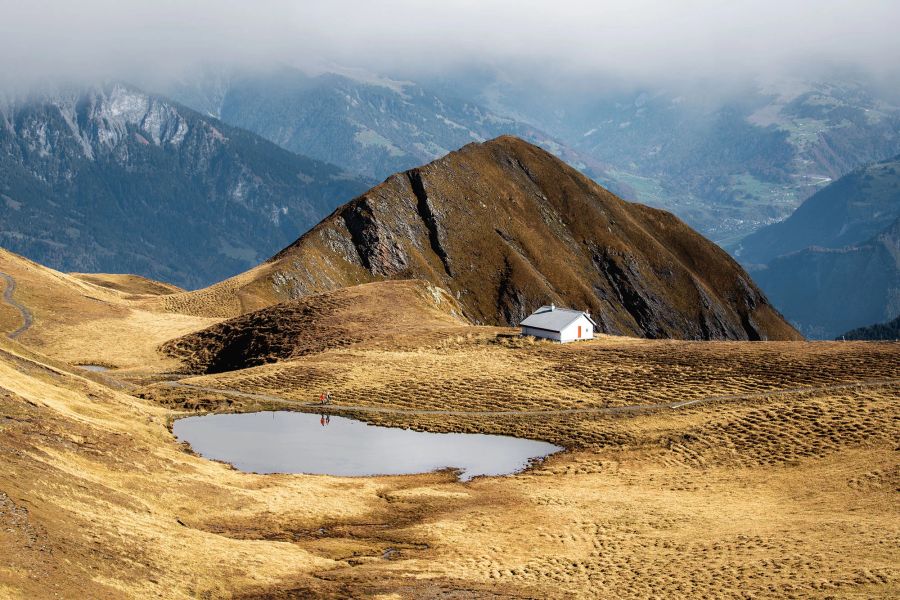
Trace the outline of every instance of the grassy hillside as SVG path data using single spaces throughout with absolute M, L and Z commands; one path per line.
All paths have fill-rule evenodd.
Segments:
M 117 275 L 95 277 L 63 274 L 0 248 L 0 271 L 12 277 L 16 284 L 14 299 L 29 309 L 34 322 L 17 340 L 49 357 L 73 364 L 95 364 L 117 368 L 161 369 L 175 367 L 177 362 L 157 354 L 156 347 L 161 343 L 213 324 L 217 319 L 191 316 L 166 310 L 163 298 L 171 291 L 166 284 L 129 276 Z M 10 332 L 21 325 L 21 316 L 8 305 L 0 302 L 0 332 Z
M 590 597 L 612 588 L 620 598 L 741 595 L 891 597 L 900 582 L 892 540 L 898 536 L 896 509 L 900 352 L 896 343 L 695 342 L 602 336 L 590 342 L 566 346 L 511 337 L 495 329 L 462 324 L 420 282 L 387 282 L 311 297 L 235 321 L 288 330 L 303 351 L 281 362 L 226 373 L 148 383 L 144 372 L 173 366 L 154 351 L 162 340 L 194 331 L 227 332 L 209 320 L 155 311 L 185 294 L 143 295 L 90 283 L 2 252 L 0 269 L 17 278 L 16 299 L 35 314 L 35 326 L 16 342 L 0 339 L 0 596 L 18 599 L 55 596 L 67 598 L 328 597 Z M 350 402 L 384 412 L 354 413 L 370 422 L 433 431 L 492 433 L 550 440 L 568 448 L 521 474 L 460 482 L 448 471 L 388 477 L 345 477 L 247 473 L 193 454 L 170 433 L 172 419 L 205 412 L 300 408 L 324 388 L 334 391 L 333 411 Z M 86 356 L 133 367 L 96 375 L 63 362 Z M 360 332 L 369 338 L 351 345 L 309 347 L 330 331 L 343 337 Z M 426 315 L 419 334 L 405 318 Z
M 213 373 L 244 368 L 321 352 L 327 349 L 372 346 L 402 347 L 466 328 L 468 324 L 455 300 L 443 290 L 421 281 L 408 280 L 371 283 L 308 296 L 250 313 L 168 342 L 161 347 L 161 352 L 182 360 L 189 371 Z

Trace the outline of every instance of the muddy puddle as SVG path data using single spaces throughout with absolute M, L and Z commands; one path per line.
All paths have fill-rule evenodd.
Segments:
M 424 473 L 446 468 L 458 468 L 462 482 L 483 475 L 493 476 L 510 474 L 523 470 L 533 461 L 562 450 L 559 446 L 542 441 L 495 435 L 452 433 L 432 433 L 370 425 L 350 418 L 284 411 L 235 414 L 216 414 L 184 418 L 174 421 L 173 432 L 178 439 L 189 443 L 194 451 L 207 458 L 228 462 L 243 471 L 259 473 L 299 473 L 344 476 L 393 475 Z

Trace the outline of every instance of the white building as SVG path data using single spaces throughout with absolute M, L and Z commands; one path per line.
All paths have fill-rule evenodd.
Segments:
M 548 306 L 543 306 L 520 323 L 521 334 L 558 341 L 564 343 L 579 340 L 593 339 L 596 325 L 588 313 L 582 311 L 559 308 L 552 304 Z

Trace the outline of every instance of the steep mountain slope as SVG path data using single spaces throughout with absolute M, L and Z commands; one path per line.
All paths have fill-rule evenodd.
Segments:
M 743 240 L 735 254 L 745 263 L 764 263 L 776 257 L 810 247 L 837 248 L 866 242 L 889 226 L 900 214 L 900 155 L 892 159 L 863 167 L 841 178 L 810 197 L 786 220 L 761 229 Z
M 552 301 L 560 305 L 590 309 L 605 332 L 644 336 L 698 339 L 794 339 L 796 335 L 732 258 L 669 213 L 621 200 L 548 153 L 515 137 L 502 137 L 484 144 L 472 144 L 424 167 L 398 174 L 342 207 L 267 263 L 232 280 L 181 298 L 184 304 L 206 305 L 218 312 L 227 306 L 222 296 L 241 297 L 230 305 L 234 312 L 245 306 L 260 307 L 285 299 L 381 279 L 418 278 L 445 288 L 457 298 L 468 319 L 482 323 L 515 324 L 537 307 Z
M 830 339 L 852 328 L 892 319 L 900 314 L 900 217 L 891 226 L 864 243 L 840 248 L 813 247 L 776 258 L 763 269 L 754 272 L 754 277 L 776 307 L 805 335 L 817 338 Z
M 296 69 L 284 68 L 271 72 L 249 75 L 212 72 L 173 87 L 168 93 L 195 109 L 215 116 L 230 124 L 250 130 L 292 151 L 338 165 L 350 171 L 380 180 L 392 174 L 438 158 L 468 143 L 507 134 L 516 135 L 553 152 L 604 185 L 621 193 L 629 193 L 629 188 L 620 186 L 604 173 L 599 161 L 573 151 L 536 127 L 495 113 L 469 100 L 461 99 L 450 91 L 437 93 L 410 81 L 399 81 L 351 70 L 344 73 L 326 72 L 312 76 Z
M 202 116 L 175 103 L 120 83 L 85 91 L 61 92 L 0 102 L 0 244 L 52 267 L 71 271 L 133 272 L 186 287 L 205 285 L 245 269 L 277 250 L 342 202 L 364 190 L 367 184 L 331 165 L 292 154 L 255 135 Z
M 854 329 L 839 336 L 839 339 L 854 340 L 900 340 L 900 315 L 898 317 L 888 322 Z

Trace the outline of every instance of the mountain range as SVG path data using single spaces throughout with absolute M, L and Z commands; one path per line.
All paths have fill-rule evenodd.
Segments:
M 633 191 L 605 173 L 599 161 L 564 144 L 532 123 L 526 123 L 491 110 L 450 90 L 435 91 L 414 81 L 393 79 L 354 69 L 309 73 L 296 69 L 284 67 L 269 71 L 249 73 L 209 69 L 200 76 L 168 86 L 165 93 L 191 107 L 232 125 L 252 131 L 291 151 L 337 165 L 351 172 L 379 180 L 392 174 L 436 159 L 468 143 L 482 141 L 506 134 L 515 135 L 550 151 L 613 191 L 627 195 Z
M 133 272 L 186 287 L 200 287 L 247 269 L 289 242 L 340 204 L 369 187 L 370 181 L 329 164 L 291 153 L 258 136 L 204 116 L 173 101 L 119 83 L 84 89 L 60 90 L 21 97 L 9 97 L 0 102 L 0 245 L 56 268 L 73 271 Z
M 745 239 L 738 250 L 740 259 L 750 267 L 755 280 L 787 318 L 807 336 L 830 339 L 850 329 L 890 320 L 900 314 L 900 156 L 856 170 L 810 197 L 788 220 L 764 228 Z

